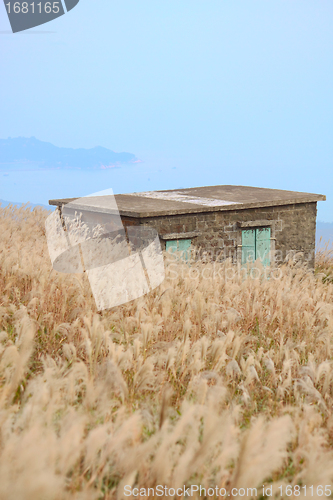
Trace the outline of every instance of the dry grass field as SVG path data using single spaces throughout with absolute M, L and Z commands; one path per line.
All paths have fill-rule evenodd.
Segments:
M 285 263 L 276 277 L 266 280 L 241 277 L 230 263 L 167 267 L 167 278 L 159 288 L 141 299 L 107 311 L 97 312 L 86 275 L 64 275 L 52 270 L 47 248 L 44 227 L 47 210 L 0 208 L 0 500 L 84 500 L 136 498 L 182 498 L 187 487 L 191 498 L 199 498 L 198 485 L 206 489 L 206 497 L 265 498 L 300 498 L 329 497 L 333 486 L 333 260 L 328 253 L 318 254 L 315 274 L 297 263 Z M 268 489 L 263 497 L 263 483 Z

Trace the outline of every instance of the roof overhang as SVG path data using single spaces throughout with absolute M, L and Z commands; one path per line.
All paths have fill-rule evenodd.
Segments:
M 255 188 L 244 186 L 213 186 L 206 187 L 164 191 L 160 191 L 114 195 L 120 215 L 124 217 L 145 218 L 214 212 L 236 211 L 250 209 L 312 203 L 326 200 L 326 195 L 261 188 Z M 49 200 L 50 205 L 61 207 L 80 198 L 66 198 Z M 95 210 L 92 205 L 91 210 L 103 213 L 114 213 L 106 208 L 99 208 Z M 85 209 L 88 208 L 85 202 Z

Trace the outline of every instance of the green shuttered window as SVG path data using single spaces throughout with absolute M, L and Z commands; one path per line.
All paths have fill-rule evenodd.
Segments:
M 249 262 L 253 262 L 258 259 L 259 259 L 263 266 L 270 266 L 270 257 L 271 235 L 271 228 L 260 228 L 258 229 L 248 229 L 242 231 L 242 264 L 245 264 Z
M 173 253 L 178 251 L 181 255 L 182 260 L 186 261 L 186 262 L 190 259 L 190 255 L 191 239 L 181 239 L 179 240 L 170 240 L 166 241 L 166 251 L 169 252 Z

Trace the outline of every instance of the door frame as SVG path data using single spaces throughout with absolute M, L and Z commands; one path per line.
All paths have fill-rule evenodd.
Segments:
M 248 221 L 244 222 L 241 221 L 237 222 L 238 231 L 237 232 L 237 236 L 236 249 L 237 255 L 236 259 L 238 264 L 242 265 L 242 230 L 247 229 L 258 229 L 266 227 L 271 229 L 270 246 L 270 265 L 273 266 L 275 265 L 275 253 L 276 247 L 275 243 L 276 241 L 276 237 L 275 220 L 256 220 L 252 221 Z

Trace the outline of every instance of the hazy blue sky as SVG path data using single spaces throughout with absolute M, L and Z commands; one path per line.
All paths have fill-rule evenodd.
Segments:
M 0 55 L 1 67 L 0 137 L 33 136 L 60 146 L 88 148 L 99 145 L 115 150 L 133 153 L 144 162 L 90 179 L 79 173 L 66 178 L 67 186 L 59 173 L 56 180 L 33 172 L 20 179 L 18 175 L 0 176 L 0 198 L 18 201 L 47 202 L 48 197 L 79 196 L 110 187 L 116 192 L 153 189 L 164 189 L 215 184 L 240 184 L 324 193 L 329 201 L 319 203 L 319 219 L 333 222 L 333 1 L 327 0 L 124 0 L 120 2 L 80 0 L 79 4 L 65 16 L 37 28 L 13 35 L 8 33 L 10 28 L 3 3 L 0 4 Z

